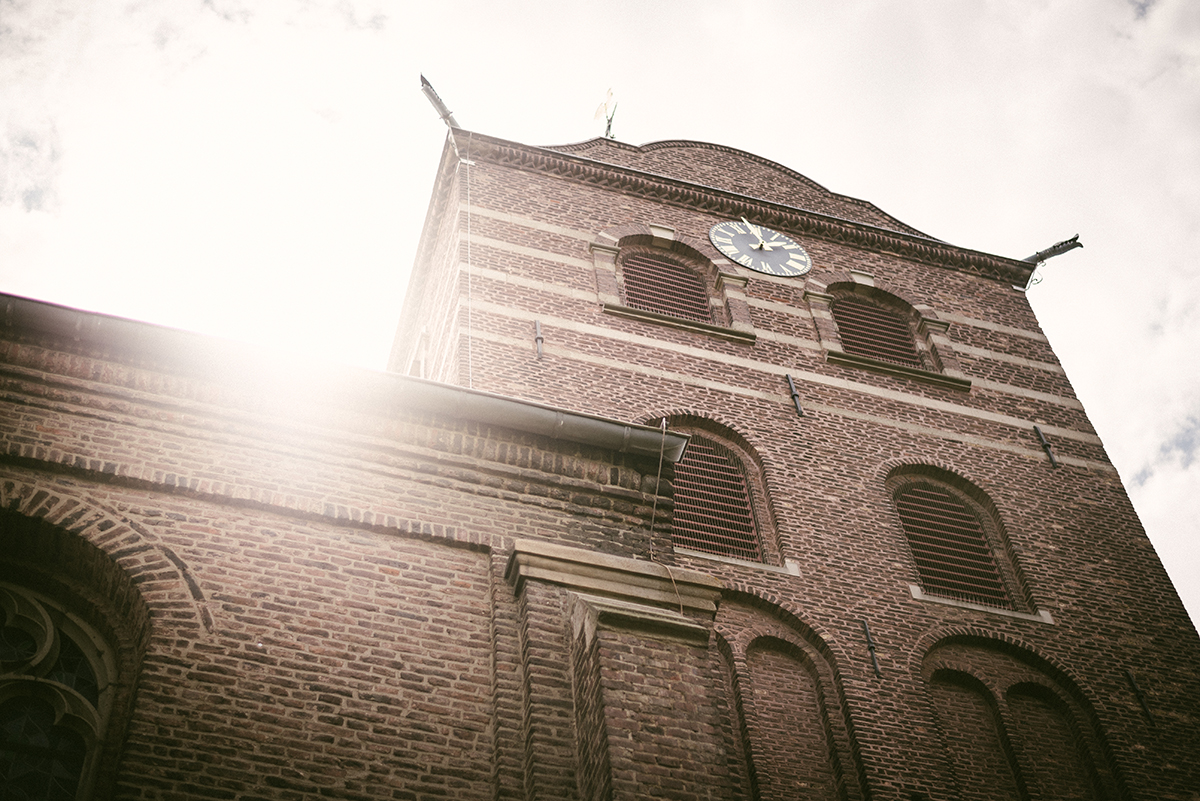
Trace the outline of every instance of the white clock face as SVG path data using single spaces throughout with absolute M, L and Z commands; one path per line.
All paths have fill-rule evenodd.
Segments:
M 811 259 L 802 247 L 791 238 L 783 234 L 749 222 L 743 218 L 740 222 L 728 221 L 716 224 L 710 230 L 710 240 L 715 247 L 732 261 L 747 268 L 766 274 L 787 277 L 801 276 L 810 271 L 812 266 Z

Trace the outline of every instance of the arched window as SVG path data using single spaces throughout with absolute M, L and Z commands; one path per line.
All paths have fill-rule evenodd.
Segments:
M 917 350 L 913 331 L 909 323 L 897 308 L 884 302 L 855 293 L 837 295 L 832 302 L 831 309 L 842 345 L 846 353 L 920 369 L 926 368 Z
M 960 391 L 970 391 L 971 381 L 962 371 L 949 336 L 949 322 L 939 319 L 933 308 L 916 300 L 910 300 L 879 286 L 873 276 L 857 271 L 849 274 L 810 277 L 804 296 L 813 315 L 816 331 L 829 363 L 918 381 Z
M 706 553 L 755 561 L 763 561 L 763 550 L 755 518 L 745 466 L 737 454 L 721 443 L 702 434 L 693 434 L 681 460 L 675 466 L 675 508 L 672 540 L 674 545 Z
M 623 288 L 625 303 L 630 307 L 675 317 L 707 323 L 713 322 L 707 289 L 701 277 L 690 267 L 665 255 L 639 251 L 626 256 L 622 261 Z
M 1125 797 L 1118 787 L 1119 780 L 1107 758 L 1103 732 L 1084 695 L 1069 678 L 1034 655 L 1009 644 L 974 636 L 954 635 L 935 645 L 925 656 L 922 667 L 934 713 L 934 719 L 962 798 L 1075 799 L 1082 801 Z
M 1022 613 L 1032 611 L 1021 582 L 1018 568 L 1004 539 L 1002 527 L 995 509 L 984 493 L 953 474 L 928 466 L 910 466 L 895 472 L 887 482 L 923 591 L 928 595 Z
M 714 262 L 715 251 L 707 241 L 693 239 L 661 224 L 630 223 L 601 231 L 589 245 L 593 260 L 598 302 L 603 313 L 637 321 L 748 344 L 757 340 L 745 292 L 749 280 L 724 259 L 720 259 L 723 267 Z
M 5 798 L 76 801 L 87 796 L 96 770 L 98 756 L 112 702 L 113 653 L 94 630 L 48 598 L 13 584 L 0 583 L 0 783 L 8 792 Z
M 979 517 L 965 502 L 948 488 L 930 482 L 909 483 L 896 492 L 894 498 L 923 587 L 928 593 L 1009 609 L 1013 607 Z

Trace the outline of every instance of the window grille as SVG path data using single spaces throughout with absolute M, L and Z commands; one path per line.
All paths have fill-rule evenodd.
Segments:
M 711 554 L 756 561 L 762 561 L 761 547 L 754 520 L 746 475 L 740 459 L 725 447 L 701 436 L 693 435 L 682 460 L 675 467 L 675 507 L 672 538 L 675 545 Z
M 895 494 L 895 502 L 925 590 L 929 593 L 1004 609 L 1013 608 L 982 525 L 976 514 L 961 500 L 945 489 L 927 482 L 906 485 Z
M 708 323 L 712 321 L 708 295 L 704 283 L 694 271 L 683 265 L 667 259 L 644 254 L 633 254 L 624 260 L 622 269 L 626 304 L 632 307 L 675 317 Z
M 896 310 L 869 301 L 855 295 L 847 295 L 837 298 L 832 304 L 832 311 L 844 350 L 848 353 L 912 367 L 924 368 L 916 349 L 910 327 Z

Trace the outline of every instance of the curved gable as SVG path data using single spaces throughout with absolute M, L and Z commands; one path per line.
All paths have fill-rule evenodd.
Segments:
M 548 147 L 548 149 L 580 156 L 602 162 L 677 179 L 891 230 L 923 236 L 920 232 L 888 215 L 870 203 L 834 193 L 808 178 L 779 164 L 734 148 L 696 141 L 670 140 L 634 146 L 604 138 L 597 138 L 580 143 Z

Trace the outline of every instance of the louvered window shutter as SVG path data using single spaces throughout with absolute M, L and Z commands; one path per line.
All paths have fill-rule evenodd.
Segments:
M 947 490 L 933 484 L 918 483 L 905 486 L 895 494 L 895 502 L 925 590 L 932 594 L 1004 609 L 1012 609 L 1013 605 L 1001 576 L 981 523 L 975 513 L 961 500 Z
M 671 316 L 703 322 L 712 322 L 708 296 L 704 284 L 696 273 L 685 266 L 667 259 L 641 254 L 634 254 L 623 261 L 623 273 L 625 300 L 628 306 Z
M 700 436 L 693 435 L 682 460 L 675 467 L 675 507 L 672 539 L 675 545 L 707 553 L 761 562 L 762 553 L 750 503 L 750 494 L 744 469 L 740 460 L 724 446 Z
M 910 328 L 898 312 L 885 306 L 875 304 L 854 295 L 838 297 L 832 304 L 832 311 L 844 349 L 848 353 L 913 367 L 922 368 L 922 363 L 917 353 Z

